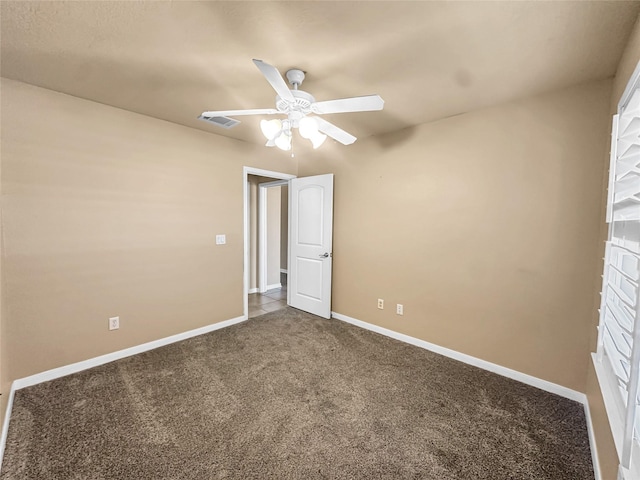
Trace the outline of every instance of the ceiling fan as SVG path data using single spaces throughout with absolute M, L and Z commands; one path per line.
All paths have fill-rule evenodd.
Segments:
M 287 115 L 284 119 L 261 120 L 261 129 L 267 140 L 266 146 L 276 146 L 283 150 L 291 150 L 292 129 L 298 128 L 301 136 L 311 141 L 314 148 L 318 148 L 328 136 L 345 145 L 355 143 L 356 137 L 318 116 L 325 114 L 383 110 L 384 101 L 378 94 L 317 102 L 311 94 L 298 89 L 305 77 L 305 72 L 296 68 L 286 71 L 286 77 L 292 87 L 290 90 L 277 68 L 260 60 L 252 60 L 276 92 L 276 108 L 215 111 L 204 111 L 199 118 L 224 126 L 225 122 L 233 125 L 240 123 L 226 117 L 245 115 Z

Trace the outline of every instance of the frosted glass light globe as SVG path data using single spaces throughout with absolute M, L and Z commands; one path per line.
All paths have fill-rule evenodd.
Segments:
M 320 147 L 323 144 L 327 137 L 326 135 L 321 133 L 318 130 L 314 136 L 310 138 L 311 141 L 313 145 L 313 148 L 316 149 Z
M 260 123 L 260 127 L 264 136 L 269 140 L 273 140 L 276 135 L 282 130 L 282 124 L 281 120 L 277 119 L 267 120 L 262 119 Z
M 303 138 L 307 139 L 311 139 L 318 134 L 318 125 L 316 120 L 312 117 L 304 117 L 299 121 L 298 125 L 300 134 Z
M 286 131 L 282 131 L 282 132 L 275 140 L 275 144 L 279 149 L 284 150 L 286 151 L 291 150 L 291 145 L 292 137 L 290 132 Z

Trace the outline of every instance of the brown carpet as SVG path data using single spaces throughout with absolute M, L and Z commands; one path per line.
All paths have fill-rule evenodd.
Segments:
M 525 479 L 589 480 L 593 475 L 583 407 L 577 403 L 336 320 L 325 320 L 289 308 L 211 333 L 16 392 L 1 479 L 432 479 L 436 480 Z

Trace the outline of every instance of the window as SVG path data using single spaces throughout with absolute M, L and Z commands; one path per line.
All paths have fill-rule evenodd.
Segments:
M 606 244 L 597 351 L 595 357 L 595 364 L 620 460 L 619 479 L 640 479 L 640 239 L 640 63 L 618 105 L 618 114 L 613 117 L 612 141 L 607 210 L 607 222 L 609 226 L 608 240 Z

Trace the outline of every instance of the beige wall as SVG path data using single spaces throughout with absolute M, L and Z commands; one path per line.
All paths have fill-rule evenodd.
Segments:
M 326 159 L 300 159 L 299 176 L 335 172 L 333 310 L 583 392 L 587 374 L 592 296 L 597 274 L 598 237 L 602 171 L 606 148 L 611 81 L 605 80 L 477 111 L 376 138 L 361 139 L 351 147 L 328 150 Z M 395 315 L 395 303 L 404 303 L 404 316 Z M 386 310 L 376 309 L 376 298 L 386 300 Z
M 9 314 L 3 317 L 3 345 L 2 380 L 11 380 L 242 315 L 243 227 L 243 165 L 296 174 L 295 161 L 281 151 L 248 144 L 2 78 L 2 175 L 5 289 L 2 296 Z M 120 315 L 120 331 L 108 332 L 107 318 Z M 215 234 L 227 234 L 227 245 L 215 246 Z
M 601 470 L 603 480 L 616 480 L 619 461 L 607 417 L 601 392 L 592 362 L 589 362 L 586 391 L 589 403 Z M 640 60 L 640 18 L 636 23 L 620 62 L 613 82 L 610 106 L 610 115 L 616 114 L 618 103 L 633 71 Z M 602 178 L 602 199 L 600 213 L 601 217 L 600 244 L 597 258 L 601 259 L 604 255 L 604 242 L 607 237 L 607 226 L 605 222 L 606 195 L 608 176 L 608 154 L 607 152 Z M 591 351 L 596 351 L 598 316 L 598 312 L 600 297 L 602 262 L 599 260 L 592 312 L 591 337 Z M 609 117 L 608 133 L 611 133 L 611 118 Z M 610 140 L 606 145 L 610 147 Z
M 271 187 L 267 189 L 267 231 L 267 286 L 280 284 L 280 266 L 281 244 L 280 240 L 281 232 L 281 187 Z

